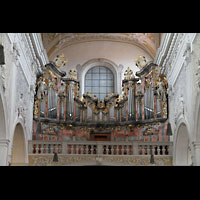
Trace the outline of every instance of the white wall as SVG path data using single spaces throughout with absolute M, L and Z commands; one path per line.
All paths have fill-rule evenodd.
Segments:
M 1 160 L 0 165 L 8 165 L 11 159 L 11 155 L 13 143 L 13 138 L 16 126 L 19 122 L 22 125 L 24 134 L 26 149 L 28 146 L 28 140 L 32 139 L 32 121 L 33 113 L 34 91 L 34 87 L 36 79 L 36 75 L 39 71 L 42 65 L 47 64 L 48 59 L 43 48 L 42 42 L 39 34 L 17 33 L 0 33 L 0 43 L 4 46 L 5 64 L 1 66 L 0 75 L 0 95 L 3 100 L 4 104 L 4 109 L 6 125 L 6 133 L 0 142 L 1 143 L 0 148 L 2 147 L 5 155 L 3 155 L 5 162 Z
M 134 59 L 135 61 L 139 55 L 143 55 L 148 59 L 146 60 L 151 61 L 152 59 L 148 54 L 148 53 L 139 47 L 135 45 L 121 42 L 109 41 L 92 41 L 90 42 L 86 42 L 76 43 L 59 50 L 53 53 L 49 59 L 49 60 L 53 60 L 56 56 L 62 54 L 60 53 L 64 53 L 66 59 L 68 59 L 68 62 L 64 70 L 64 71 L 68 72 L 68 70 L 72 68 L 77 66 L 78 64 L 82 65 L 86 62 L 92 59 L 103 58 L 103 59 L 107 59 L 113 62 L 117 65 L 123 65 L 124 67 L 122 74 L 123 75 L 125 70 L 129 67 L 133 70 L 134 74 L 138 69 L 135 65 Z

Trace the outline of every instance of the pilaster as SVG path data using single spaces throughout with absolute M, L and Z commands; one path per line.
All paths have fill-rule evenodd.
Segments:
M 8 164 L 8 152 L 9 142 L 11 142 L 7 139 L 0 139 L 0 166 L 7 166 Z
M 194 165 L 196 166 L 200 166 L 200 141 L 196 141 L 191 144 L 193 144 L 194 152 Z

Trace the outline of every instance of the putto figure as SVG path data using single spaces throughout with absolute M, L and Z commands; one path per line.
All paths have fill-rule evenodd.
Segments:
M 77 80 L 77 70 L 74 68 L 73 68 L 69 70 L 68 74 L 68 78 L 72 79 L 73 80 Z
M 143 56 L 139 55 L 137 60 L 135 60 L 136 64 L 136 66 L 140 68 L 141 70 L 144 66 L 145 68 L 146 63 L 147 65 L 147 61 L 145 57 L 146 56 Z
M 57 55 L 54 60 L 55 65 L 60 68 L 60 67 L 64 67 L 65 65 L 68 61 L 69 60 L 65 60 L 64 55 L 65 54 L 60 54 L 62 55 Z

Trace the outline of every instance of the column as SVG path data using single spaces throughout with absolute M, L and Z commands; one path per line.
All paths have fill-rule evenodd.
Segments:
M 200 166 L 200 141 L 196 141 L 192 143 L 194 148 L 194 160 L 193 158 L 194 162 L 195 167 L 196 166 Z
M 11 142 L 7 139 L 0 139 L 0 166 L 7 166 L 8 164 L 8 152 L 9 142 Z

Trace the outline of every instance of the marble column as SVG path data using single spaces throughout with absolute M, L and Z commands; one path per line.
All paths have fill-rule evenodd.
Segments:
M 8 164 L 8 152 L 9 142 L 11 142 L 7 139 L 0 139 L 0 166 L 7 166 Z

